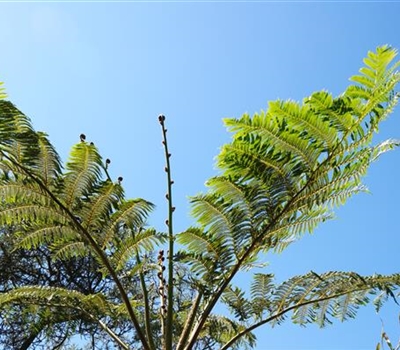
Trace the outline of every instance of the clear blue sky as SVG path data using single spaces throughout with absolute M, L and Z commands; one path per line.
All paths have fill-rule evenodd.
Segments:
M 4 81 L 10 98 L 25 113 L 31 117 L 36 128 L 47 132 L 64 159 L 82 132 L 99 147 L 103 155 L 111 159 L 111 173 L 113 177 L 123 176 L 128 196 L 148 198 L 158 206 L 149 223 L 161 229 L 165 216 L 165 181 L 163 153 L 157 115 L 163 113 L 167 118 L 175 184 L 176 230 L 182 230 L 191 223 L 187 196 L 203 191 L 205 180 L 215 174 L 214 158 L 222 144 L 230 139 L 221 122 L 222 117 L 237 117 L 246 112 L 253 113 L 266 107 L 268 100 L 293 98 L 299 100 L 317 90 L 326 89 L 338 95 L 348 84 L 348 78 L 357 72 L 367 51 L 386 43 L 400 49 L 400 3 L 392 2 L 246 2 L 84 3 L 30 2 L 20 3 L 0 3 L 0 80 Z M 365 180 L 373 194 L 355 197 L 337 212 L 337 219 L 321 226 L 312 236 L 308 235 L 278 256 L 265 257 L 271 264 L 266 270 L 275 272 L 278 281 L 307 271 L 355 270 L 363 274 L 399 272 L 399 226 L 398 222 L 400 190 L 398 181 L 400 156 L 399 150 L 386 155 L 373 166 Z M 268 326 L 257 332 L 259 339 L 258 349 L 374 349 L 379 338 L 382 318 L 391 337 L 397 342 L 400 332 L 398 321 L 399 308 L 391 302 L 378 317 L 372 306 L 362 309 L 357 319 L 320 329 L 313 325 L 303 328 L 286 323 L 273 329 Z M 383 125 L 377 139 L 400 138 L 400 108 Z M 243 277 L 238 282 L 244 287 L 250 281 Z

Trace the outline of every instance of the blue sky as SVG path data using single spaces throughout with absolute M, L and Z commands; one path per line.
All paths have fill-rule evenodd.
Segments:
M 176 230 L 181 231 L 191 223 L 187 197 L 204 190 L 205 180 L 215 174 L 214 159 L 221 145 L 230 139 L 220 120 L 225 117 L 238 117 L 245 112 L 253 113 L 266 107 L 267 101 L 279 98 L 300 100 L 315 91 L 326 89 L 337 95 L 346 88 L 350 76 L 357 73 L 367 52 L 387 43 L 400 49 L 400 3 L 392 2 L 240 2 L 91 3 L 87 2 L 65 3 L 50 2 L 0 3 L 0 80 L 4 81 L 10 98 L 24 113 L 31 117 L 36 128 L 47 132 L 64 159 L 82 132 L 99 147 L 103 155 L 112 160 L 111 173 L 113 177 L 123 176 L 129 197 L 144 197 L 158 206 L 149 223 L 161 229 L 165 216 L 165 181 L 163 153 L 157 115 L 166 114 L 172 159 L 172 169 L 175 182 Z M 308 235 L 278 256 L 266 256 L 271 265 L 265 270 L 275 272 L 278 281 L 307 271 L 354 270 L 364 274 L 398 272 L 398 225 L 400 189 L 398 183 L 400 154 L 399 150 L 386 155 L 372 167 L 365 180 L 373 194 L 356 196 L 337 212 L 337 219 L 321 226 L 312 236 Z M 273 329 L 267 326 L 257 332 L 259 339 L 258 349 L 373 349 L 379 338 L 382 318 L 390 336 L 397 342 L 400 332 L 398 321 L 399 308 L 391 302 L 378 316 L 371 307 L 362 309 L 357 319 L 320 330 L 312 325 L 304 329 L 287 323 Z M 382 127 L 377 140 L 400 137 L 400 113 L 398 109 Z M 250 281 L 242 276 L 237 282 L 244 286 Z

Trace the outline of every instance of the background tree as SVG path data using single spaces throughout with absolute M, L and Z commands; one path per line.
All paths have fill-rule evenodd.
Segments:
M 125 199 L 121 177 L 113 182 L 108 173 L 109 160 L 103 161 L 95 145 L 82 134 L 79 141 L 72 149 L 64 170 L 57 154 L 44 133 L 35 131 L 27 117 L 7 100 L 0 101 L 1 203 L 0 214 L 2 259 L 5 267 L 1 280 L 1 326 L 16 337 L 1 340 L 10 347 L 23 348 L 40 341 L 58 348 L 75 334 L 93 334 L 92 346 L 110 346 L 112 340 L 118 348 L 177 349 L 252 348 L 256 340 L 251 331 L 263 325 L 281 323 L 291 312 L 294 323 L 305 324 L 315 321 L 322 326 L 332 322 L 333 316 L 342 320 L 354 317 L 359 306 L 364 305 L 373 297 L 377 309 L 389 297 L 394 297 L 400 282 L 400 274 L 361 276 L 355 272 L 309 272 L 276 285 L 272 273 L 254 273 L 249 292 L 235 285 L 234 279 L 240 271 L 248 271 L 260 266 L 258 255 L 282 251 L 291 243 L 332 217 L 332 208 L 342 204 L 352 195 L 367 190 L 360 181 L 371 163 L 399 143 L 393 139 L 372 146 L 372 136 L 396 104 L 399 96 L 394 89 L 399 80 L 398 63 L 392 64 L 397 51 L 384 45 L 368 55 L 358 76 L 351 77 L 354 82 L 342 95 L 335 97 L 324 91 L 314 93 L 300 104 L 293 101 L 276 101 L 270 103 L 267 111 L 253 116 L 245 115 L 238 119 L 228 119 L 224 122 L 233 133 L 232 143 L 224 145 L 217 160 L 221 173 L 208 181 L 209 191 L 191 198 L 196 225 L 178 234 L 173 231 L 174 210 L 172 192 L 173 184 L 164 115 L 159 117 L 162 129 L 166 163 L 168 213 L 166 234 L 147 227 L 147 218 L 154 205 L 143 199 Z M 215 314 L 215 306 L 225 307 L 230 313 Z

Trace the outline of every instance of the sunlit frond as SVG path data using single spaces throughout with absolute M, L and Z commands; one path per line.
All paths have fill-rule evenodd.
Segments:
M 102 163 L 101 158 L 95 146 L 91 144 L 87 144 L 86 142 L 80 142 L 73 147 L 70 153 L 70 158 L 66 165 L 67 172 L 64 181 L 65 201 L 67 208 L 71 208 L 75 205 L 77 201 L 81 200 L 83 195 L 89 194 L 101 178 Z

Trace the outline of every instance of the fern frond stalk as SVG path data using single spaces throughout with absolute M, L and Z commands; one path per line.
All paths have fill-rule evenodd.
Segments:
M 168 229 L 168 272 L 167 301 L 168 299 L 167 308 L 167 321 L 165 345 L 165 350 L 172 350 L 173 346 L 173 337 L 174 323 L 173 319 L 174 291 L 174 275 L 173 277 L 174 269 L 174 239 L 175 241 L 173 230 L 173 213 L 175 209 L 173 206 L 172 197 L 172 186 L 173 182 L 171 176 L 171 166 L 170 161 L 171 153 L 169 152 L 167 138 L 167 130 L 165 126 L 165 116 L 161 114 L 158 118 L 162 129 L 163 140 L 162 142 L 164 146 L 166 165 L 165 169 L 167 176 L 167 193 L 166 197 L 168 201 L 168 219 L 167 223 Z

